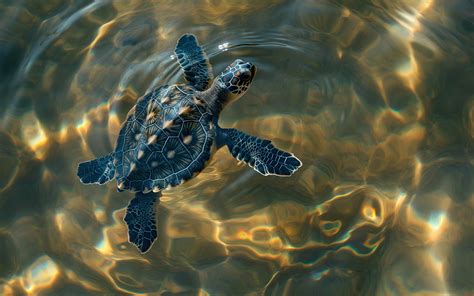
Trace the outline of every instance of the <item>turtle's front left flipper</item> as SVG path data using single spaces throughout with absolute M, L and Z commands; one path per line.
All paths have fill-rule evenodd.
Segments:
M 139 250 L 143 253 L 147 252 L 151 247 L 157 237 L 156 216 L 155 204 L 159 199 L 162 194 L 153 192 L 147 193 L 137 192 L 134 199 L 129 202 L 124 220 L 127 224 L 128 228 L 129 242 L 135 244 Z
M 197 89 L 203 91 L 210 85 L 213 78 L 212 68 L 206 55 L 199 45 L 195 36 L 191 34 L 184 34 L 178 41 L 175 51 L 178 61 L 185 75 L 185 78 Z
M 113 162 L 113 155 L 112 153 L 105 156 L 92 160 L 85 162 L 80 163 L 77 170 L 77 175 L 80 179 L 82 183 L 87 184 L 96 183 L 103 184 L 109 181 L 114 178 L 115 169 Z
M 228 148 L 232 155 L 239 160 L 245 162 L 251 167 L 261 174 L 264 175 L 290 176 L 301 167 L 302 163 L 297 157 L 290 153 L 278 149 L 274 147 L 271 141 L 258 138 L 244 133 L 235 129 L 218 129 L 218 140 L 219 144 L 227 145 Z

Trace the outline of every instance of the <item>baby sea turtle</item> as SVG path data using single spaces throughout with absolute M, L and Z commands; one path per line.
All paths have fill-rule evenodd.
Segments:
M 219 115 L 224 106 L 240 97 L 246 92 L 256 73 L 256 67 L 250 63 L 237 59 L 214 80 L 210 63 L 194 35 L 185 34 L 179 40 L 174 51 L 188 84 L 165 85 L 155 89 L 141 97 L 129 113 L 121 128 L 114 151 L 105 156 L 79 164 L 77 174 L 83 183 L 103 184 L 115 178 L 117 181 L 118 191 L 129 190 L 135 193 L 135 198 L 130 201 L 124 220 L 128 226 L 129 241 L 137 246 L 142 253 L 148 251 L 157 237 L 155 213 L 155 204 L 159 199 L 162 190 L 178 185 L 190 179 L 202 171 L 215 151 L 223 146 L 227 146 L 232 155 L 240 161 L 244 161 L 262 175 L 290 176 L 303 164 L 293 154 L 276 149 L 269 140 L 260 139 L 235 129 L 220 128 L 218 124 Z

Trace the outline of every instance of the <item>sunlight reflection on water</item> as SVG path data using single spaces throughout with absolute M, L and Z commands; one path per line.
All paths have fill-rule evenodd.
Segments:
M 181 3 L 173 1 L 96 1 L 90 4 L 56 2 L 1 2 L 0 49 L 0 89 L 5 98 L 0 103 L 0 295 L 95 295 L 129 293 L 212 295 L 313 295 L 315 290 L 322 295 L 435 295 L 473 293 L 474 165 L 474 101 L 472 80 L 473 32 L 472 7 L 465 0 L 347 1 L 200 1 Z M 245 58 L 258 66 L 258 73 L 247 95 L 222 111 L 221 126 L 237 128 L 273 141 L 277 146 L 296 154 L 305 164 L 292 178 L 262 177 L 221 149 L 201 174 L 180 187 L 165 192 L 158 207 L 158 239 L 149 253 L 142 255 L 129 243 L 123 217 L 131 194 L 116 192 L 115 185 L 83 186 L 74 172 L 79 162 L 106 154 L 113 149 L 123 119 L 139 97 L 156 86 L 184 81 L 173 52 L 177 38 L 184 32 L 195 33 L 209 56 L 216 74 L 236 58 Z

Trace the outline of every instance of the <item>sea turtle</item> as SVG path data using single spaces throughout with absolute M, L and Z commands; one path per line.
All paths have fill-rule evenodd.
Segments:
M 164 85 L 153 90 L 138 99 L 136 104 L 130 111 L 120 130 L 114 151 L 102 157 L 79 164 L 77 174 L 83 184 L 103 184 L 116 178 L 118 191 L 130 190 L 135 193 L 135 198 L 129 202 L 124 220 L 128 226 L 129 241 L 137 246 L 142 253 L 148 251 L 157 237 L 155 214 L 155 204 L 159 199 L 162 190 L 178 185 L 190 179 L 203 170 L 212 155 L 218 149 L 226 145 L 235 158 L 246 163 L 262 175 L 290 176 L 303 164 L 293 154 L 276 149 L 269 140 L 260 139 L 233 128 L 228 129 L 219 127 L 218 123 L 219 115 L 224 106 L 240 97 L 246 92 L 256 73 L 256 67 L 250 63 L 237 59 L 222 72 L 217 78 L 213 79 L 212 69 L 194 34 L 184 34 L 177 43 L 175 53 L 188 84 Z

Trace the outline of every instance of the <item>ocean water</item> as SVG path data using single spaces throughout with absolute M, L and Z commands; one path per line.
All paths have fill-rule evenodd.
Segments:
M 272 295 L 474 295 L 474 3 L 469 0 L 427 0 L 199 1 L 66 1 L 0 0 L 0 295 L 8 295 Z M 128 240 L 123 216 L 132 193 L 116 191 L 116 184 L 85 186 L 76 177 L 77 163 L 109 153 L 113 148 L 122 120 L 139 97 L 155 86 L 184 81 L 173 52 L 177 39 L 184 33 L 194 33 L 209 56 L 216 75 L 238 57 L 256 64 L 258 72 L 248 92 L 238 101 L 226 107 L 221 116 L 221 126 L 238 128 L 248 133 L 272 140 L 275 145 L 297 155 L 304 165 L 290 178 L 264 177 L 233 158 L 225 147 L 218 151 L 203 173 L 181 186 L 165 191 L 158 208 L 158 238 L 150 251 L 142 256 Z

